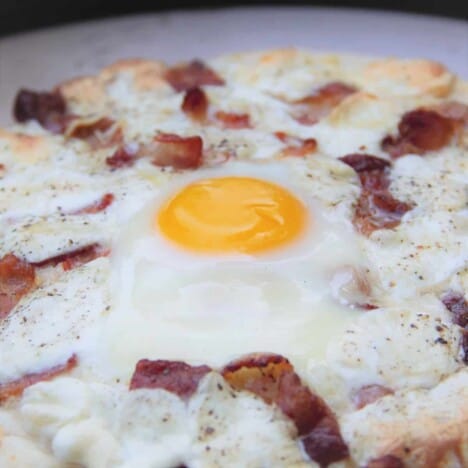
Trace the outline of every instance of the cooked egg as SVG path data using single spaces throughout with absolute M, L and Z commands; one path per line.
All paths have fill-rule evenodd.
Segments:
M 201 362 L 217 367 L 242 354 L 258 351 L 276 352 L 286 355 L 303 368 L 309 360 L 325 358 L 328 340 L 341 333 L 358 312 L 339 303 L 330 287 L 332 274 L 345 265 L 362 266 L 363 259 L 350 221 L 326 215 L 323 206 L 302 184 L 292 166 L 284 163 L 252 163 L 230 162 L 218 168 L 205 169 L 180 178 L 178 183 L 161 192 L 123 228 L 113 248 L 112 267 L 113 311 L 104 327 L 103 348 L 115 374 L 124 379 L 129 377 L 140 358 L 182 360 L 193 363 Z

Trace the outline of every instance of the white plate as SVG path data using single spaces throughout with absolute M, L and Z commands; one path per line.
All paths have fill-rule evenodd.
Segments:
M 197 57 L 204 58 L 228 52 L 289 46 L 300 46 L 315 50 L 349 52 L 373 55 L 431 58 L 442 62 L 455 72 L 468 78 L 468 30 L 466 22 L 426 16 L 359 10 L 308 8 L 248 8 L 193 12 L 177 12 L 141 15 L 83 23 L 14 36 L 0 40 L 0 125 L 10 121 L 11 102 L 18 88 L 46 89 L 66 78 L 95 72 L 99 68 L 119 58 L 128 57 L 160 58 L 170 62 Z

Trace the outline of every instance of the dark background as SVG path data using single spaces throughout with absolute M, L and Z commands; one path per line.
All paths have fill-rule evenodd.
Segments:
M 105 17 L 125 14 L 188 8 L 194 9 L 213 8 L 219 8 L 228 6 L 285 5 L 353 7 L 394 10 L 452 17 L 468 20 L 468 0 L 343 0 L 335 2 L 317 1 L 243 1 L 225 1 L 201 0 L 197 2 L 186 0 L 21 0 L 0 0 L 0 36 L 32 29 L 88 19 Z

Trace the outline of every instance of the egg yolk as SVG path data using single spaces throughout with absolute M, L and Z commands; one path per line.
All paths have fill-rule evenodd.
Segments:
M 166 237 L 180 246 L 197 252 L 228 253 L 240 252 L 245 253 L 256 253 L 280 247 L 295 239 L 304 230 L 306 219 L 306 210 L 303 204 L 289 192 L 280 186 L 267 181 L 253 178 L 233 176 L 200 180 L 185 187 L 163 206 L 156 217 L 156 225 Z

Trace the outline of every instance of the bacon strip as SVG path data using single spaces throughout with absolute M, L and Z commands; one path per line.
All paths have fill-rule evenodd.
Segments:
M 203 142 L 200 136 L 196 136 L 182 137 L 176 134 L 160 133 L 154 137 L 152 142 L 141 145 L 135 151 L 131 151 L 128 147 L 121 147 L 116 150 L 114 154 L 106 159 L 106 164 L 113 169 L 132 166 L 137 159 L 148 157 L 152 159 L 152 164 L 162 167 L 172 167 L 175 169 L 196 169 L 203 163 Z
M 366 468 L 404 468 L 404 464 L 401 459 L 395 456 L 391 455 L 386 455 L 381 457 L 370 460 L 366 466 Z
M 202 61 L 198 60 L 191 61 L 193 62 L 178 65 L 170 68 L 166 71 L 165 78 L 176 92 L 185 91 L 192 88 L 208 85 L 220 86 L 225 84 L 224 80 L 220 77 Z
M 293 116 L 299 123 L 306 125 L 312 125 L 316 123 L 322 118 L 327 116 L 335 106 L 336 106 L 347 97 L 357 91 L 355 87 L 339 82 L 332 82 L 316 90 L 313 94 L 293 102 L 295 109 Z
M 163 389 L 175 394 L 184 399 L 190 398 L 197 389 L 200 381 L 205 375 L 211 371 L 210 367 L 204 365 L 200 366 L 191 366 L 183 362 L 177 361 L 157 360 L 153 361 L 144 359 L 138 362 L 130 383 L 130 391 L 141 388 L 158 389 Z
M 287 133 L 278 131 L 274 133 L 277 138 L 286 145 L 282 152 L 283 156 L 303 157 L 307 155 L 316 151 L 317 147 L 317 141 L 313 138 L 303 139 L 287 134 Z
M 400 157 L 406 154 L 417 154 L 422 155 L 427 152 L 441 149 L 449 143 L 455 132 L 456 126 L 453 120 L 433 110 L 417 109 L 403 115 L 398 125 L 398 136 L 387 135 L 381 142 L 381 148 L 394 158 Z
M 367 405 L 373 403 L 379 399 L 387 395 L 390 395 L 394 393 L 392 389 L 376 384 L 373 384 L 361 387 L 353 396 L 353 401 L 357 409 L 361 409 Z
M 442 301 L 445 306 L 453 315 L 453 319 L 454 323 L 462 327 L 468 327 L 468 303 L 462 294 L 453 291 L 449 291 L 442 297 Z
M 389 162 L 375 156 L 364 154 L 351 154 L 340 158 L 340 160 L 352 167 L 359 176 L 362 188 L 361 193 L 356 206 L 353 222 L 358 231 L 367 236 L 368 236 L 374 231 L 380 229 L 389 229 L 397 226 L 405 213 L 414 207 L 410 204 L 400 201 L 394 198 L 388 189 L 390 182 L 388 175 Z
M 109 250 L 98 244 L 91 244 L 93 245 L 86 246 L 73 251 L 68 252 L 37 262 L 32 263 L 33 266 L 38 267 L 44 267 L 61 265 L 64 271 L 68 271 L 87 263 L 97 258 L 109 255 Z
M 192 88 L 186 91 L 181 107 L 183 112 L 191 119 L 198 122 L 202 122 L 206 120 L 207 112 L 209 103 L 208 98 L 205 93 L 201 88 L 197 87 L 196 88 Z
M 0 261 L 0 320 L 5 318 L 13 309 L 23 296 L 29 292 L 33 288 L 35 281 L 35 271 L 32 265 L 25 261 L 20 259 L 12 254 L 6 254 Z
M 121 144 L 123 141 L 123 133 L 121 127 L 112 119 L 106 117 L 102 117 L 97 119 L 72 119 L 65 133 L 70 138 L 80 139 L 85 141 L 94 149 L 100 149 Z
M 453 314 L 453 323 L 454 323 L 463 328 L 461 343 L 461 347 L 464 355 L 463 361 L 468 365 L 468 303 L 462 294 L 452 291 L 448 291 L 441 299 L 446 308 Z
M 105 193 L 101 198 L 90 205 L 73 212 L 72 214 L 76 215 L 87 214 L 95 214 L 104 210 L 112 204 L 115 198 L 114 194 L 109 193 Z
M 240 129 L 251 128 L 250 117 L 247 113 L 236 113 L 220 111 L 215 112 L 215 117 L 221 124 L 225 129 Z
M 66 103 L 64 98 L 58 91 L 50 92 L 40 92 L 24 89 L 20 89 L 17 94 L 15 100 L 13 110 L 14 117 L 19 122 L 25 122 L 29 120 L 36 120 L 46 129 L 54 133 L 62 133 L 64 129 L 66 110 Z
M 274 403 L 295 423 L 300 439 L 305 451 L 311 458 L 322 466 L 347 458 L 349 454 L 348 448 L 342 438 L 336 418 L 323 400 L 311 392 L 309 388 L 303 384 L 288 360 L 282 356 L 269 354 L 254 354 L 247 356 L 228 365 L 223 369 L 222 374 L 226 381 L 236 390 L 247 390 L 257 395 L 269 404 Z
M 119 147 L 112 155 L 106 158 L 106 164 L 113 169 L 117 169 L 125 167 L 129 167 L 133 165 L 136 159 L 136 153 L 131 151 L 126 147 Z
M 351 167 L 360 175 L 364 173 L 368 173 L 370 171 L 383 171 L 391 166 L 390 162 L 386 160 L 372 155 L 355 153 L 356 154 L 350 154 L 343 157 L 339 159 L 344 162 Z
M 177 135 L 161 133 L 155 136 L 153 143 L 146 145 L 140 149 L 139 154 L 143 156 L 148 156 L 152 158 L 152 163 L 157 166 L 169 166 L 178 169 L 194 169 L 200 166 L 202 162 L 202 156 L 203 142 L 200 136 L 181 137 Z
M 383 229 L 391 229 L 399 225 L 402 217 L 407 212 L 413 208 L 407 203 L 398 201 L 389 193 L 374 193 L 363 191 L 358 201 L 353 221 L 358 231 L 367 236 L 376 230 Z
M 77 356 L 74 353 L 66 362 L 40 372 L 27 374 L 16 380 L 6 383 L 0 384 L 0 403 L 2 403 L 9 398 L 21 396 L 26 388 L 40 382 L 50 380 L 60 375 L 70 371 L 77 366 L 78 362 Z

